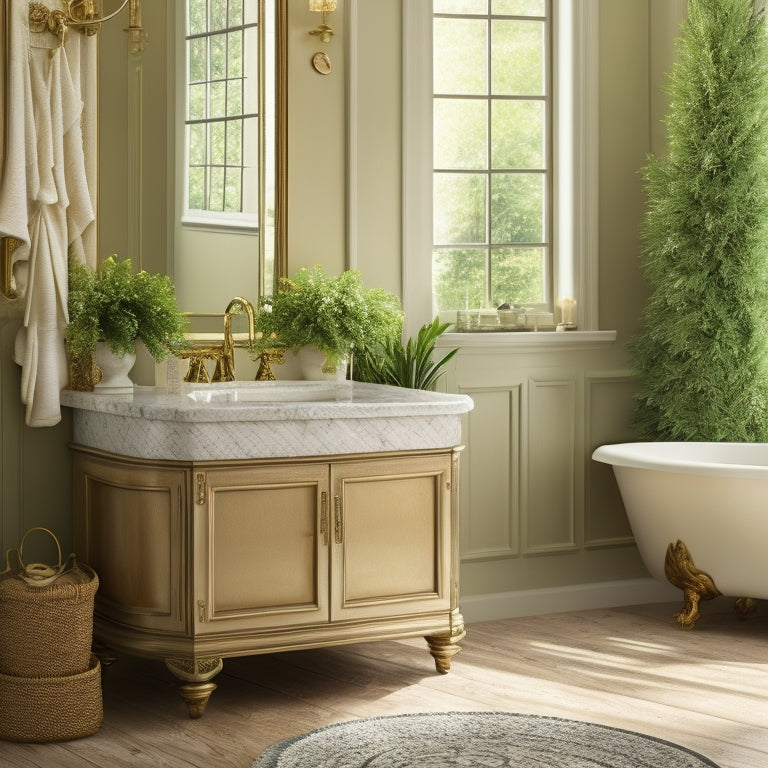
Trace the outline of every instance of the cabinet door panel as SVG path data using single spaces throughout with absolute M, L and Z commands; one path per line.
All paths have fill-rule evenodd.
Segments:
M 208 567 L 207 583 L 204 587 L 207 623 L 197 627 L 197 632 L 219 631 L 223 625 L 248 627 L 279 626 L 327 620 L 327 548 L 320 534 L 321 495 L 327 492 L 327 465 L 303 467 L 283 467 L 277 472 L 270 467 L 235 470 L 212 470 L 207 473 L 207 513 L 205 517 Z
M 335 507 L 342 523 L 337 527 L 332 564 L 333 577 L 332 619 L 372 618 L 377 616 L 408 615 L 424 611 L 449 609 L 450 527 L 450 458 L 446 456 L 418 456 L 405 459 L 376 460 L 332 465 L 332 481 Z
M 100 582 L 96 597 L 97 613 L 130 626 L 179 632 L 184 630 L 185 557 L 180 542 L 184 541 L 186 524 L 183 514 L 187 474 L 183 471 L 103 460 L 75 453 L 74 468 L 74 516 L 75 552 L 97 572 Z

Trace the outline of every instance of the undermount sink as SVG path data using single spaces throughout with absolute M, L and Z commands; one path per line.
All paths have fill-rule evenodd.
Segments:
M 227 382 L 186 386 L 184 391 L 188 397 L 196 403 L 231 403 L 235 402 L 252 403 L 324 402 L 343 402 L 352 400 L 353 381 L 235 381 Z

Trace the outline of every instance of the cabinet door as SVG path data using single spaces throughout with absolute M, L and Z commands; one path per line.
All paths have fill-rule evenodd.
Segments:
M 187 587 L 187 555 L 184 544 L 187 539 L 186 498 L 188 475 L 184 469 L 157 466 L 147 463 L 94 456 L 74 450 L 73 455 L 74 547 L 78 558 L 92 567 L 100 578 L 96 598 L 97 615 L 131 627 L 184 634 L 186 625 L 186 604 L 184 598 Z
M 195 634 L 289 626 L 328 621 L 328 576 L 327 514 L 328 464 L 311 464 L 212 469 L 196 472 L 193 480 L 197 488 L 195 506 L 196 613 Z
M 332 505 L 333 509 L 331 620 L 407 616 L 415 614 L 450 610 L 451 524 L 451 455 L 439 454 L 334 463 L 331 468 Z

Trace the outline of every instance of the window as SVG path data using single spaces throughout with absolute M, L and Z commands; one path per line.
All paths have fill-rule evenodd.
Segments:
M 552 198 L 551 136 L 551 13 L 549 0 L 433 0 L 433 242 L 432 275 L 434 297 L 438 311 L 498 306 L 503 300 L 511 304 L 551 306 L 552 287 L 550 210 Z
M 184 220 L 225 223 L 258 227 L 261 184 L 259 171 L 261 120 L 259 83 L 263 25 L 260 20 L 262 2 L 250 0 L 187 0 L 186 29 L 186 49 L 185 184 Z
M 579 330 L 597 330 L 598 54 L 599 17 L 598 0 L 411 0 L 404 4 L 403 87 L 403 296 L 409 333 L 438 314 L 446 321 L 456 320 L 456 309 L 496 306 L 503 301 L 545 307 L 556 313 L 559 299 L 576 299 Z

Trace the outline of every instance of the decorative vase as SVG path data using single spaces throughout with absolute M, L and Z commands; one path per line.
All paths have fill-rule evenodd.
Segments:
M 339 361 L 335 371 L 331 372 L 327 372 L 322 369 L 326 359 L 326 354 L 314 346 L 307 346 L 300 349 L 296 352 L 302 376 L 304 380 L 311 380 L 342 381 L 346 379 L 348 359 L 344 358 Z
M 119 356 L 114 353 L 106 342 L 97 342 L 94 354 L 94 362 L 101 372 L 101 379 L 94 386 L 94 392 L 104 394 L 129 394 L 133 392 L 133 383 L 128 374 L 136 362 L 136 355 L 129 353 Z

